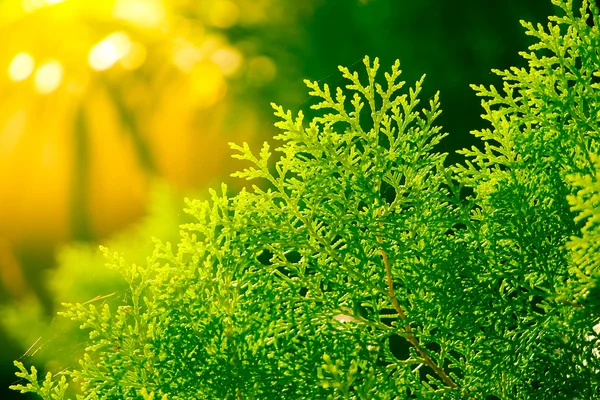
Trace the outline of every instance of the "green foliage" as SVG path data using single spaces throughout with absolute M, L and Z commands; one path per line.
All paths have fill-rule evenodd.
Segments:
M 37 372 L 36 368 L 32 366 L 30 372 L 24 367 L 22 363 L 15 361 L 15 365 L 21 370 L 15 374 L 19 377 L 25 379 L 30 382 L 25 385 L 18 384 L 13 386 L 14 389 L 22 392 L 20 393 L 25 393 L 32 392 L 38 394 L 45 399 L 60 400 L 65 398 L 65 393 L 68 388 L 68 384 L 66 382 L 66 377 L 62 375 L 58 382 L 53 381 L 53 377 L 52 373 L 47 373 L 46 377 L 41 385 L 38 383 Z
M 83 343 L 87 336 L 86 332 L 79 330 L 77 324 L 67 319 L 55 317 L 56 310 L 61 309 L 61 302 L 100 303 L 122 299 L 127 295 L 127 284 L 118 270 L 106 268 L 106 259 L 95 243 L 71 243 L 61 249 L 57 257 L 57 267 L 44 276 L 52 303 L 46 305 L 38 296 L 31 296 L 19 303 L 3 306 L 0 310 L 0 321 L 5 332 L 20 343 L 22 348 L 28 349 L 25 355 L 36 365 L 48 371 L 59 371 L 70 365 L 77 365 L 78 359 L 82 357 L 85 350 Z M 103 241 L 105 246 L 127 258 L 129 262 L 144 263 L 149 253 L 154 247 L 152 236 L 169 241 L 177 241 L 179 234 L 179 224 L 191 221 L 189 216 L 182 211 L 184 204 L 183 199 L 163 182 L 155 182 L 152 189 L 146 217 L 142 221 Z
M 571 271 L 575 285 L 570 289 L 577 301 L 583 303 L 588 303 L 588 307 L 597 317 L 600 312 L 600 265 L 600 186 L 600 159 L 598 155 L 592 154 L 589 159 L 594 164 L 595 172 L 586 175 L 576 174 L 568 177 L 575 187 L 581 188 L 575 195 L 569 195 L 568 199 L 572 210 L 580 212 L 575 219 L 576 222 L 586 221 L 581 231 L 582 237 L 572 237 L 567 246 L 571 251 L 572 263 Z
M 576 17 L 571 2 L 553 1 L 566 15 L 552 18 L 547 29 L 524 24 L 528 34 L 540 39 L 525 56 L 530 68 L 495 72 L 504 79 L 503 94 L 495 88 L 475 87 L 492 128 L 474 132 L 483 142 L 482 148 L 465 149 L 466 163 L 447 167 L 436 147 L 445 135 L 434 122 L 440 111 L 437 94 L 420 110 L 418 98 L 423 80 L 403 94 L 398 62 L 378 81 L 379 62 L 365 57 L 366 77 L 340 67 L 347 86 L 335 90 L 307 81 L 317 114 L 309 123 L 276 105 L 280 157 L 273 162 L 271 148 L 266 142 L 257 155 L 246 146 L 233 145 L 237 157 L 253 164 L 235 176 L 268 183 L 266 188 L 255 186 L 231 196 L 224 185 L 209 201 L 189 200 L 187 212 L 196 219 L 183 227 L 177 248 L 159 241 L 145 266 L 130 265 L 116 252 L 104 251 L 112 266 L 123 274 L 130 288 L 122 304 L 68 304 L 63 315 L 80 323 L 89 336 L 79 368 L 70 368 L 53 387 L 51 376 L 39 387 L 35 370 L 29 374 L 20 363 L 20 375 L 31 383 L 13 388 L 38 393 L 45 399 L 62 398 L 68 381 L 79 387 L 79 398 L 255 399 L 337 398 L 374 399 L 411 398 L 600 399 L 598 268 L 600 167 L 597 154 L 600 122 L 598 41 L 598 10 L 586 1 Z M 587 26 L 588 13 L 593 15 L 594 27 Z

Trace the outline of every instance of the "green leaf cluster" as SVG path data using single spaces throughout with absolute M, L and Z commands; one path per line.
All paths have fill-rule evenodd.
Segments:
M 491 128 L 473 132 L 482 140 L 482 147 L 462 150 L 466 162 L 448 166 L 437 146 L 445 135 L 434 122 L 440 112 L 437 94 L 421 109 L 419 96 L 423 79 L 405 92 L 398 61 L 380 79 L 378 60 L 364 59 L 366 75 L 340 68 L 347 86 L 334 89 L 307 81 L 317 115 L 309 121 L 276 105 L 278 158 L 266 142 L 257 155 L 246 145 L 231 147 L 252 166 L 234 175 L 263 183 L 230 195 L 225 185 L 207 201 L 189 200 L 187 211 L 196 220 L 183 226 L 178 247 L 159 241 L 145 266 L 127 264 L 118 253 L 105 252 L 112 265 L 122 273 L 130 287 L 126 304 L 69 304 L 63 315 L 79 322 L 90 336 L 80 366 L 61 373 L 69 378 L 38 384 L 35 370 L 18 373 L 31 382 L 14 389 L 36 392 L 46 399 L 63 399 L 67 384 L 76 384 L 81 399 L 171 398 L 176 399 L 403 399 L 407 398 L 566 399 L 600 399 L 599 220 L 600 33 L 598 8 L 585 0 L 577 15 L 571 1 L 552 0 L 565 13 L 544 27 L 523 23 L 527 34 L 539 39 L 525 54 L 529 67 L 496 72 L 504 81 L 502 89 L 475 86 Z
M 24 349 L 28 349 L 24 354 L 28 361 L 45 371 L 59 371 L 71 365 L 77 365 L 78 359 L 82 357 L 85 349 L 84 342 L 87 336 L 86 332 L 78 329 L 78 323 L 64 318 L 56 318 L 56 310 L 62 309 L 61 302 L 72 302 L 101 304 L 108 301 L 127 301 L 127 284 L 118 270 L 106 268 L 106 259 L 95 243 L 75 242 L 64 246 L 57 255 L 57 265 L 52 271 L 42 271 L 49 301 L 44 301 L 44 296 L 35 296 L 31 294 L 18 303 L 6 304 L 0 308 L 0 322 L 4 331 Z M 185 205 L 181 194 L 162 181 L 153 182 L 146 216 L 137 223 L 103 241 L 103 245 L 120 254 L 131 263 L 145 263 L 149 253 L 154 248 L 153 236 L 166 241 L 177 241 L 179 237 L 179 225 L 191 221 L 190 217 L 181 210 Z

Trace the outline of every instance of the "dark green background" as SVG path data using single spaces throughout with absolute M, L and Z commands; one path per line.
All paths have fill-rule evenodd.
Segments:
M 379 57 L 382 70 L 388 70 L 396 59 L 400 60 L 404 80 L 411 86 L 425 73 L 426 77 L 422 97 L 422 105 L 439 90 L 443 113 L 437 122 L 450 134 L 441 149 L 450 153 L 450 161 L 459 160 L 451 154 L 457 149 L 475 144 L 469 131 L 487 126 L 480 118 L 483 109 L 469 84 L 501 84 L 500 79 L 491 72 L 491 68 L 504 69 L 513 66 L 525 66 L 525 61 L 517 54 L 536 41 L 525 35 L 519 19 L 546 25 L 548 16 L 558 12 L 549 0 L 468 0 L 454 1 L 432 0 L 413 1 L 399 0 L 372 0 L 364 4 L 357 1 L 341 0 L 321 1 L 311 18 L 298 28 L 296 37 L 265 35 L 265 43 L 271 48 L 283 71 L 277 83 L 265 91 L 265 98 L 292 109 L 305 109 L 308 105 L 300 104 L 305 97 L 297 98 L 297 92 L 306 97 L 302 77 L 336 86 L 344 84 L 337 69 L 338 65 L 348 66 L 357 63 L 352 69 L 363 70 L 361 61 L 364 56 Z

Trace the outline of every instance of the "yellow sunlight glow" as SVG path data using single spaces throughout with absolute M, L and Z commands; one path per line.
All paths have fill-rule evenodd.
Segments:
M 137 42 L 133 42 L 128 53 L 120 60 L 120 64 L 126 69 L 133 70 L 139 67 L 143 64 L 146 59 L 146 48 L 142 44 Z
M 181 38 L 178 38 L 174 47 L 173 62 L 179 69 L 187 73 L 189 73 L 193 68 L 202 58 L 202 54 L 199 48 L 187 41 Z
M 221 70 L 225 76 L 229 76 L 233 74 L 238 70 L 241 65 L 242 61 L 242 57 L 239 51 L 233 48 L 221 48 L 214 53 L 211 57 L 211 61 L 213 61 Z
M 37 70 L 34 77 L 35 83 L 35 89 L 42 94 L 48 94 L 53 92 L 60 86 L 63 76 L 63 68 L 61 63 L 56 60 L 49 60 L 40 66 Z
M 100 71 L 111 68 L 116 62 L 120 60 L 128 54 L 132 46 L 131 42 L 127 34 L 120 32 L 115 32 L 110 35 L 95 45 L 90 51 L 88 57 L 89 65 L 94 69 Z
M 240 12 L 237 4 L 232 1 L 226 0 L 217 0 L 208 11 L 209 23 L 214 26 L 220 28 L 228 28 L 234 25 L 238 22 Z
M 35 64 L 33 57 L 27 53 L 19 53 L 14 57 L 9 66 L 8 71 L 9 78 L 13 81 L 16 82 L 24 80 L 30 76 L 34 70 Z
M 50 6 L 60 3 L 61 3 L 66 0 L 23 0 L 22 3 L 22 7 L 24 11 L 28 12 L 32 12 L 38 9 L 43 7 Z
M 158 26 L 165 20 L 165 12 L 163 4 L 160 0 L 117 0 L 113 9 L 113 16 L 118 19 L 124 20 L 139 26 L 150 28 Z

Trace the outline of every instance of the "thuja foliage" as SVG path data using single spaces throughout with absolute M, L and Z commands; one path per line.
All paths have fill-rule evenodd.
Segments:
M 82 399 L 319 399 L 485 398 L 490 399 L 600 399 L 600 288 L 600 204 L 600 159 L 597 154 L 600 135 L 600 19 L 595 4 L 586 2 L 575 12 L 571 1 L 552 0 L 565 12 L 544 27 L 523 23 L 527 34 L 539 39 L 524 55 L 529 67 L 496 72 L 504 81 L 502 89 L 475 86 L 491 128 L 474 132 L 482 141 L 482 147 L 463 150 L 464 163 L 448 166 L 436 146 L 446 136 L 434 122 L 440 112 L 437 94 L 421 109 L 419 98 L 423 78 L 406 92 L 398 61 L 380 80 L 378 59 L 365 58 L 366 76 L 340 68 L 347 85 L 336 90 L 307 81 L 317 114 L 310 121 L 274 105 L 280 131 L 275 160 L 266 142 L 257 155 L 246 146 L 233 145 L 237 157 L 252 164 L 235 176 L 264 183 L 231 195 L 225 186 L 211 193 L 211 201 L 188 201 L 188 211 L 196 221 L 183 226 L 178 247 L 158 243 L 146 266 L 131 265 L 106 249 L 111 265 L 121 272 L 130 286 L 126 304 L 69 304 L 63 314 L 89 332 L 86 353 L 78 366 L 38 382 L 35 369 L 28 370 L 18 362 L 19 376 L 29 381 L 13 388 L 36 393 L 47 399 L 63 399 L 74 386 Z
M 126 284 L 118 270 L 105 268 L 106 259 L 96 243 L 78 243 L 64 245 L 58 253 L 55 268 L 43 278 L 50 302 L 45 304 L 39 297 L 31 295 L 17 303 L 0 307 L 0 323 L 4 332 L 24 349 L 29 349 L 24 353 L 29 362 L 50 370 L 63 368 L 76 363 L 83 354 L 85 349 L 84 340 L 88 332 L 77 329 L 78 323 L 65 318 L 55 318 L 56 310 L 62 309 L 61 302 L 65 301 L 87 303 L 115 302 L 128 296 Z M 127 259 L 129 263 L 144 263 L 153 246 L 152 235 L 168 241 L 178 241 L 180 224 L 192 221 L 190 217 L 181 211 L 185 204 L 180 194 L 163 181 L 152 182 L 146 216 L 131 226 L 103 240 L 103 244 Z M 205 193 L 190 193 L 198 198 Z

